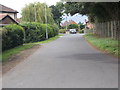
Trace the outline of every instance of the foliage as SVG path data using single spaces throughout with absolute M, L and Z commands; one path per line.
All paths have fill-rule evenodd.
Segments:
M 36 44 L 40 45 L 38 44 L 48 43 L 59 38 L 61 36 L 63 36 L 63 34 L 59 34 L 59 35 L 54 36 L 56 37 L 52 37 L 47 40 L 42 41 L 38 42 L 30 43 L 25 43 L 27 44 L 31 44 L 38 45 Z
M 120 42 L 117 41 L 119 40 L 115 40 L 108 38 L 100 38 L 96 37 L 92 34 L 87 34 L 85 37 L 88 41 L 94 45 L 101 50 L 105 51 L 112 54 L 116 56 L 120 56 L 120 53 L 117 51 L 119 50 L 118 43 L 120 43 Z
M 30 42 L 34 42 L 39 41 L 45 39 L 45 28 L 44 31 L 41 27 L 41 25 L 42 24 L 33 22 L 31 23 L 25 23 L 21 25 L 25 30 L 25 41 L 26 43 Z
M 90 21 L 93 22 L 95 22 L 96 19 L 98 22 L 110 21 L 111 20 L 116 20 L 120 19 L 120 9 L 119 11 L 120 7 L 120 6 L 118 2 L 67 2 L 65 5 L 66 9 L 65 7 L 66 10 L 64 11 L 67 13 L 73 14 L 72 15 L 76 13 L 79 13 L 83 15 L 87 15 L 88 16 Z M 106 16 L 107 14 L 107 18 Z
M 76 24 L 70 24 L 68 27 L 68 29 L 78 29 L 78 25 Z
M 49 25 L 51 24 L 47 25 L 52 28 L 53 32 L 52 36 L 53 35 L 54 36 L 58 35 L 58 31 L 59 29 L 57 25 L 55 24 Z
M 61 29 L 60 28 L 59 33 L 66 33 L 66 29 Z
M 20 25 L 25 29 L 25 40 L 26 38 L 25 42 L 27 43 L 32 42 L 36 42 L 41 41 L 47 39 L 45 38 L 46 36 L 46 24 L 42 24 L 35 22 L 31 22 L 27 23 L 24 23 Z M 58 30 L 57 25 L 53 24 L 53 25 L 48 24 L 47 27 L 48 32 L 48 36 L 49 38 L 54 36 L 58 34 Z
M 78 30 L 79 33 L 84 33 L 84 30 Z
M 13 48 L 19 45 L 22 45 L 24 41 L 23 42 L 24 38 L 24 30 L 21 26 L 14 24 L 10 24 L 12 25 L 8 25 L 3 28 L 1 29 L 3 30 L 0 30 L 2 33 L 2 51 L 3 51 L 7 49 Z
M 50 6 L 50 8 L 52 9 L 53 19 L 56 21 L 54 22 L 60 25 L 60 21 L 62 20 L 61 17 L 63 13 L 62 13 L 64 8 L 64 4 L 61 2 L 57 2 L 57 4 L 55 5 Z
M 51 12 L 51 10 L 45 3 L 35 2 L 36 3 L 31 3 L 27 5 L 23 8 L 22 9 L 22 14 L 21 12 L 22 16 L 22 21 L 27 22 L 39 22 L 45 24 L 46 23 L 45 16 L 45 5 L 46 7 L 46 11 L 47 19 L 47 23 L 52 24 L 54 23 L 53 16 Z
M 85 25 L 84 24 L 80 22 L 79 25 L 79 26 L 81 30 L 85 28 Z

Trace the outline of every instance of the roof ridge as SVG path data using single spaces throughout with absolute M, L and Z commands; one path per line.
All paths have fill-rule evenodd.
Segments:
M 10 12 L 14 12 L 18 13 L 18 11 L 11 8 L 4 5 L 0 4 L 0 8 L 2 8 L 1 11 Z

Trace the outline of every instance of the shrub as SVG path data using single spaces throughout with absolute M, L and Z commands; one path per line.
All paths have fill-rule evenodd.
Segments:
M 42 28 L 42 25 L 39 23 L 34 22 L 30 23 L 25 23 L 20 25 L 25 29 L 25 41 L 26 43 L 33 42 L 41 41 L 41 40 L 45 39 L 45 33 Z
M 28 22 L 30 23 L 25 23 L 20 25 L 25 29 L 25 34 L 26 38 L 25 42 L 27 43 L 32 42 L 36 42 L 40 41 L 45 40 L 46 36 L 46 24 L 42 24 L 35 22 Z M 57 31 L 58 31 L 56 26 L 53 25 L 53 26 L 49 24 L 47 26 L 48 32 L 48 36 L 49 38 L 54 36 L 57 35 Z
M 66 29 L 61 29 L 60 28 L 59 33 L 66 33 Z
M 22 45 L 24 41 L 23 42 L 24 36 L 24 30 L 21 26 L 14 24 L 10 24 L 12 25 L 8 25 L 3 28 L 2 28 L 1 32 L 2 30 L 2 51 L 12 48 L 13 48 L 19 45 Z
M 84 30 L 79 30 L 79 33 L 84 33 Z
M 58 35 L 59 31 L 58 33 L 59 29 L 58 26 L 55 24 L 51 25 L 52 29 L 53 27 L 54 32 L 54 36 Z
M 55 24 L 52 25 L 48 24 L 48 37 L 51 38 L 49 37 L 53 37 L 57 35 L 58 35 L 58 26 Z
M 85 28 L 85 25 L 81 24 L 79 25 L 81 26 L 79 26 L 81 30 Z
M 77 29 L 78 27 L 78 25 L 76 24 L 70 24 L 68 27 L 68 29 Z

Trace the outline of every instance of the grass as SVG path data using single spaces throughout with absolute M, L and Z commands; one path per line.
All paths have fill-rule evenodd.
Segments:
M 103 38 L 95 37 L 97 36 L 90 34 L 86 34 L 88 35 L 85 35 L 86 40 L 87 40 L 92 44 L 101 50 L 109 53 L 115 56 L 120 57 L 120 53 L 118 52 L 120 48 L 119 46 L 118 48 L 118 43 L 120 43 L 120 42 L 117 41 L 119 40 L 114 40 L 110 38 Z
M 45 43 L 48 43 L 57 39 L 61 36 L 63 35 L 57 35 L 57 36 L 50 38 L 47 40 L 42 41 L 38 42 L 31 43 L 27 43 L 23 45 L 15 47 L 15 48 L 10 49 L 3 52 L 2 53 L 1 55 L 0 53 L 0 59 L 1 57 L 0 61 L 4 62 L 8 61 L 11 56 L 19 53 L 22 51 L 33 47 L 33 46 Z

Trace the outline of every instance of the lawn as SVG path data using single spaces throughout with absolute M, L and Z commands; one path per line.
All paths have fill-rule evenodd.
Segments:
M 118 40 L 114 40 L 110 38 L 103 38 L 95 37 L 97 36 L 90 34 L 88 34 L 84 36 L 86 40 L 92 44 L 99 49 L 115 56 L 116 56 L 120 57 L 120 55 L 119 51 L 120 47 L 118 47 L 119 45 L 117 44 L 120 43 L 120 41 L 118 42 Z
M 0 61 L 4 62 L 8 61 L 11 56 L 19 53 L 22 51 L 33 47 L 33 46 L 45 43 L 48 43 L 57 39 L 61 36 L 63 35 L 57 35 L 57 36 L 50 38 L 47 40 L 42 41 L 38 42 L 31 43 L 27 43 L 23 45 L 10 49 L 3 52 L 2 53 L 1 55 L 0 53 L 0 58 L 3 58 L 1 59 L 0 60 Z

